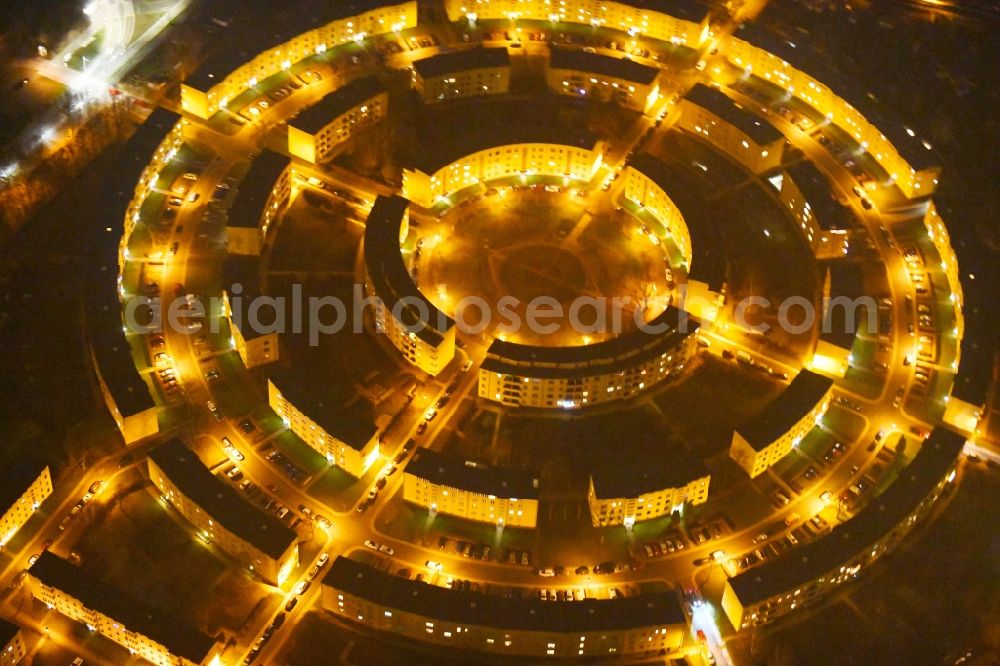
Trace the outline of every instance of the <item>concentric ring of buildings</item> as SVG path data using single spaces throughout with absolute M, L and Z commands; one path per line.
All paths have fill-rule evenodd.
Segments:
M 323 608 L 352 622 L 430 643 L 514 655 L 563 657 L 656 652 L 678 648 L 687 622 L 674 594 L 556 604 L 497 600 L 407 581 L 346 558 L 337 558 L 323 582 Z M 124 235 L 109 234 L 100 285 L 88 312 L 88 337 L 106 401 L 127 445 L 157 434 L 157 414 L 165 400 L 133 364 L 128 333 L 122 333 L 122 304 L 150 281 L 130 267 L 129 242 L 146 201 L 182 149 L 187 125 L 240 112 L 258 95 L 253 89 L 270 77 L 309 70 L 308 62 L 346 43 L 413 28 L 417 23 L 417 2 L 406 2 L 335 21 L 261 53 L 234 72 L 216 73 L 209 86 L 192 79 L 181 86 L 183 121 L 159 109 L 131 142 L 152 160 L 134 166 L 136 189 L 116 197 L 124 212 Z M 670 332 L 657 336 L 636 333 L 578 348 L 538 348 L 495 340 L 478 372 L 478 397 L 508 409 L 565 410 L 629 399 L 680 372 L 695 353 L 698 327 L 708 328 L 725 297 L 724 286 L 698 276 L 698 261 L 687 223 L 654 159 L 636 155 L 609 194 L 660 225 L 658 235 L 676 246 L 691 285 L 711 299 L 682 330 L 678 323 L 686 314 L 671 306 L 660 315 Z M 823 83 L 753 43 L 729 36 L 717 41 L 708 16 L 697 22 L 616 2 L 578 0 L 446 0 L 452 22 L 536 25 L 581 24 L 619 36 L 659 41 L 692 54 L 692 70 L 706 51 L 717 49 L 717 80 L 762 82 L 777 87 L 853 139 L 884 173 L 876 180 L 908 199 L 926 201 L 925 228 L 941 260 L 955 314 L 955 338 L 962 338 L 962 292 L 946 229 L 928 196 L 934 191 L 939 172 L 918 149 L 893 144 L 879 127 Z M 400 193 L 377 196 L 370 209 L 364 233 L 364 284 L 382 302 L 372 330 L 396 348 L 399 362 L 434 377 L 455 362 L 456 323 L 422 295 L 400 253 L 411 205 L 427 210 L 455 205 L 481 184 L 529 175 L 580 188 L 593 188 L 606 158 L 604 143 L 586 146 L 528 141 L 480 147 L 435 170 L 406 169 Z M 727 582 L 722 606 L 736 630 L 766 622 L 815 601 L 893 548 L 925 516 L 953 479 L 962 439 L 938 427 L 892 486 L 833 532 L 774 561 L 739 574 Z M 226 222 L 231 259 L 243 259 L 244 286 L 254 293 L 256 262 L 282 213 L 301 192 L 312 168 L 327 161 L 336 147 L 389 114 L 390 98 L 376 77 L 368 76 L 339 86 L 287 125 L 287 156 L 264 153 L 255 160 Z M 236 497 L 202 496 L 189 483 L 204 468 L 175 440 L 152 454 L 148 471 L 160 493 L 198 530 L 210 530 L 227 553 L 279 584 L 299 561 L 294 537 L 258 517 Z M 539 483 L 532 473 L 473 465 L 425 449 L 405 468 L 404 501 L 472 521 L 530 528 L 536 527 Z M 755 175 L 780 169 L 786 139 L 771 123 L 738 103 L 720 86 L 699 84 L 667 105 L 682 130 L 714 146 Z M 837 378 L 804 368 L 765 411 L 734 431 L 730 455 L 752 478 L 784 458 L 824 415 Z M 62 564 L 46 554 L 31 572 L 33 594 L 76 620 L 92 616 L 97 630 L 157 663 L 206 663 L 214 653 L 188 628 L 166 631 L 130 627 L 146 638 L 123 637 L 106 590 L 76 590 Z M 588 502 L 594 526 L 628 525 L 669 514 L 684 505 L 711 502 L 709 472 L 694 462 L 665 474 L 625 477 L 600 469 L 591 474 Z M 557 96 L 601 98 L 646 114 L 662 102 L 665 73 L 655 62 L 627 61 L 601 53 L 547 46 L 549 87 Z M 270 406 L 304 442 L 346 472 L 359 477 L 380 458 L 380 427 L 349 427 L 295 384 L 295 376 L 274 374 L 268 381 Z M 415 62 L 412 68 L 412 87 L 430 105 L 509 93 L 511 48 L 460 48 Z M 803 174 L 785 172 L 780 196 L 811 249 L 828 225 L 820 202 Z M 251 331 L 228 287 L 225 294 L 234 347 L 247 367 L 267 366 L 282 357 L 280 336 Z M 52 490 L 35 476 L 3 517 L 3 532 L 12 533 L 26 520 L 23 506 L 36 506 Z M 395 308 L 403 298 L 424 304 L 434 325 L 416 329 L 413 307 Z

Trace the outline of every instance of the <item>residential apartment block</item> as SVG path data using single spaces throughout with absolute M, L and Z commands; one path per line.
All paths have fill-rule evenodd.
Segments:
M 782 392 L 757 415 L 741 425 L 734 432 L 729 456 L 746 471 L 753 479 L 786 456 L 817 423 L 829 406 L 833 382 L 830 378 L 803 369 Z
M 120 645 L 139 657 L 158 666 L 216 666 L 220 664 L 221 645 L 172 614 L 152 607 L 97 579 L 75 566 L 48 551 L 44 551 L 28 571 L 26 587 L 34 597 L 57 612 L 87 627 Z
M 535 528 L 537 522 L 538 502 L 538 475 L 511 468 L 495 467 L 451 457 L 420 447 L 404 470 L 404 500 L 436 512 L 452 515 L 469 520 L 513 527 Z
M 299 563 L 298 535 L 278 519 L 262 511 L 250 503 L 231 485 L 212 473 L 193 452 L 178 439 L 172 439 L 149 453 L 148 468 L 150 478 L 164 500 L 176 509 L 197 531 L 199 538 L 215 544 L 261 578 L 273 584 L 283 583 Z

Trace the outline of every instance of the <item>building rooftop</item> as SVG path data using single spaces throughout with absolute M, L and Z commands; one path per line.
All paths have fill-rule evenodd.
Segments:
M 600 464 L 590 472 L 595 494 L 599 499 L 629 498 L 651 493 L 669 488 L 681 488 L 693 481 L 709 476 L 709 471 L 701 459 L 683 456 L 672 456 L 667 459 L 604 466 Z
M 105 324 L 99 323 L 92 317 L 88 316 L 88 338 L 98 369 L 116 407 L 123 418 L 137 415 L 156 407 L 148 385 L 137 370 L 130 346 L 121 332 L 121 319 L 108 319 Z M 97 285 L 90 285 L 96 289 Z
M 673 591 L 646 594 L 615 599 L 588 599 L 570 602 L 542 601 L 536 598 L 516 599 L 455 590 L 395 576 L 364 563 L 337 556 L 323 580 L 324 585 L 386 607 L 441 621 L 504 629 L 570 633 L 606 630 L 610 631 L 643 627 L 660 627 L 685 624 L 685 616 Z
M 756 450 L 761 450 L 781 437 L 820 402 L 833 385 L 833 381 L 829 378 L 803 369 L 781 393 L 758 414 L 737 428 L 737 432 Z
M 630 6 L 662 12 L 678 18 L 698 23 L 707 15 L 709 6 L 697 0 L 629 0 L 626 4 Z
M 187 76 L 183 83 L 199 90 L 206 91 L 224 80 L 226 76 L 262 52 L 286 42 L 299 35 L 338 19 L 354 16 L 377 7 L 398 4 L 398 0 L 383 1 L 341 0 L 334 2 L 327 0 L 304 0 L 296 4 L 296 12 L 275 11 L 274 0 L 244 0 L 239 3 L 240 12 L 219 14 L 219 7 L 207 6 L 203 11 L 204 22 L 208 23 L 214 18 L 224 21 L 229 27 L 213 25 L 211 45 L 207 56 L 196 70 Z M 248 49 L 247 44 L 257 45 Z
M 129 344 L 123 331 L 122 306 L 118 299 L 118 253 L 126 211 L 136 192 L 136 187 L 153 154 L 179 119 L 179 114 L 157 107 L 118 151 L 118 155 L 109 172 L 115 175 L 104 205 L 81 210 L 79 215 L 88 216 L 83 225 L 90 233 L 85 241 L 90 262 L 86 303 L 86 333 L 102 378 L 123 418 L 134 415 L 156 407 L 149 388 L 136 367 Z
M 431 482 L 437 485 L 447 486 L 485 495 L 508 499 L 539 499 L 538 475 L 510 467 L 492 467 L 484 464 L 467 461 L 451 456 L 446 456 L 426 448 L 418 448 L 413 458 L 405 467 L 405 473 Z
M 985 334 L 974 326 L 979 322 L 970 323 L 972 319 L 967 314 L 965 331 L 961 346 L 961 360 L 958 373 L 955 377 L 951 394 L 956 398 L 974 405 L 984 405 L 987 401 L 988 392 L 993 378 L 997 373 L 995 369 L 1000 365 L 1000 354 L 994 346 L 995 342 L 988 342 L 984 345 L 982 340 L 996 339 L 996 328 L 990 328 Z
M 705 206 L 705 202 L 696 189 L 687 186 L 684 174 L 677 174 L 673 168 L 647 153 L 640 153 L 629 158 L 628 165 L 646 176 L 662 189 L 678 208 L 688 229 L 691 239 L 692 257 L 688 277 L 707 284 L 712 291 L 720 292 L 726 280 L 727 266 L 725 243 L 719 241 L 726 234 L 716 215 Z
M 665 329 L 662 333 L 647 332 L 640 329 L 594 344 L 569 347 L 533 346 L 495 339 L 489 348 L 487 357 L 480 367 L 485 371 L 533 376 L 541 378 L 591 376 L 596 374 L 621 371 L 624 364 L 636 364 L 670 351 L 696 332 L 700 326 L 699 322 L 680 310 L 671 306 L 646 325 L 647 329 Z
M 374 74 L 353 81 L 324 96 L 319 102 L 302 111 L 290 121 L 289 125 L 309 134 L 316 134 L 338 117 L 378 95 L 387 91 L 379 79 Z
M 828 87 L 857 110 L 889 140 L 907 163 L 916 170 L 940 166 L 938 158 L 916 131 L 917 127 L 907 127 L 899 118 L 898 114 L 890 114 L 874 94 L 861 89 L 853 79 L 838 70 L 828 54 L 820 52 L 808 35 L 797 41 L 792 41 L 768 29 L 758 22 L 746 23 L 735 33 L 736 37 L 747 41 L 779 57 L 797 69 L 808 74 Z
M 400 249 L 400 230 L 410 202 L 397 195 L 389 197 L 379 195 L 376 200 L 367 219 L 364 237 L 364 257 L 369 280 L 376 295 L 384 302 L 387 309 L 393 310 L 398 302 L 405 299 L 407 304 L 400 313 L 402 321 L 408 326 L 413 327 L 415 335 L 431 345 L 439 345 L 444 335 L 456 323 L 422 294 L 415 284 L 404 262 Z M 427 316 L 426 321 L 421 321 L 425 312 Z
M 650 85 L 656 80 L 659 74 L 659 70 L 626 58 L 615 57 L 579 50 L 554 47 L 551 51 L 550 68 L 558 70 L 570 70 L 589 73 L 623 80 L 642 85 Z
M 510 58 L 506 47 L 485 48 L 481 47 L 473 48 L 442 53 L 415 61 L 412 66 L 424 80 L 460 72 L 478 69 L 510 67 Z
M 0 650 L 3 650 L 14 638 L 21 629 L 18 625 L 8 622 L 0 617 Z
M 284 170 L 290 163 L 290 157 L 264 150 L 252 162 L 250 168 L 239 184 L 237 192 L 229 209 L 227 222 L 228 226 L 244 228 L 255 228 L 259 227 L 263 211 L 271 192 Z
M 725 122 L 737 128 L 746 135 L 759 146 L 765 146 L 784 138 L 784 135 L 765 119 L 739 105 L 718 89 L 699 83 L 690 89 L 686 95 L 685 99 L 711 112 Z
M 179 439 L 173 438 L 155 449 L 148 455 L 183 495 L 196 504 L 224 528 L 270 557 L 276 559 L 282 556 L 298 539 L 296 533 L 274 517 L 261 511 L 244 499 L 236 489 L 217 477 L 206 467 L 195 453 L 189 449 Z
M 157 609 L 127 595 L 117 588 L 95 578 L 84 571 L 48 551 L 43 551 L 40 557 L 30 569 L 29 574 L 44 585 L 57 589 L 79 601 L 86 607 L 102 614 L 124 625 L 130 630 L 141 634 L 167 648 L 171 653 L 195 663 L 202 663 L 209 655 L 215 646 L 215 640 L 176 618 L 175 614 Z
M 511 144 L 542 143 L 563 145 L 590 150 L 597 144 L 597 137 L 584 127 L 567 125 L 559 116 L 559 108 L 542 100 L 511 99 L 500 97 L 494 97 L 487 100 L 456 100 L 446 106 L 434 105 L 423 108 L 424 122 L 419 123 L 420 147 L 409 156 L 411 165 L 427 174 L 431 174 L 463 157 L 479 151 Z
M 245 341 L 259 337 L 263 334 L 250 326 L 249 310 L 253 302 L 261 293 L 259 257 L 227 254 L 223 262 L 223 289 L 231 296 L 229 299 L 234 325 L 237 325 Z M 266 310 L 259 317 L 263 323 L 270 323 L 271 313 Z M 232 287 L 237 284 L 241 286 L 242 290 L 238 298 L 232 297 Z
M 869 317 L 866 308 L 858 308 L 856 312 L 849 308 L 839 306 L 833 307 L 827 305 L 820 335 L 821 339 L 849 351 L 854 344 L 858 328 Z M 830 299 L 845 298 L 853 300 L 865 296 L 861 267 L 858 263 L 842 260 L 821 261 L 821 272 L 825 269 L 830 281 Z M 848 315 L 849 311 L 854 312 L 855 320 L 850 323 Z M 877 309 L 872 302 L 873 316 L 877 314 Z
M 830 187 L 830 183 L 826 176 L 809 160 L 803 160 L 784 167 L 785 171 L 805 198 L 819 227 L 824 230 L 849 228 L 853 222 L 853 218 L 848 208 L 841 204 L 833 194 Z
M 899 474 L 893 484 L 852 518 L 834 529 L 826 536 L 791 550 L 788 554 L 741 573 L 729 579 L 729 584 L 744 607 L 795 589 L 837 569 L 857 555 L 870 547 L 910 515 L 944 477 L 956 460 L 964 445 L 964 437 L 938 428 L 922 446 L 914 459 Z
M 12 460 L 5 460 L 6 464 L 0 466 L 0 517 L 18 501 L 27 489 L 35 482 L 45 469 L 47 465 L 21 457 L 17 457 Z
M 336 389 L 332 387 L 328 379 L 311 376 L 307 369 L 298 370 L 293 365 L 293 369 L 272 371 L 269 379 L 286 399 L 327 433 L 355 450 L 361 451 L 376 435 L 378 430 L 372 410 L 366 401 L 356 401 L 345 406 L 333 393 Z

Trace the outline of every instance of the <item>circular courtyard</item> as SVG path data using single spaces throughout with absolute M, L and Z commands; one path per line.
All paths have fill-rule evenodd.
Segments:
M 420 223 L 412 259 L 418 270 L 417 283 L 424 294 L 443 310 L 452 314 L 463 307 L 464 322 L 472 327 L 486 319 L 492 323 L 487 332 L 505 324 L 503 339 L 540 346 L 571 346 L 600 341 L 634 329 L 637 321 L 647 321 L 663 310 L 671 296 L 672 271 L 667 254 L 658 239 L 653 243 L 637 218 L 610 205 L 602 192 L 585 193 L 575 190 L 546 191 L 538 187 L 492 189 L 490 194 L 466 200 L 432 223 Z M 533 330 L 524 322 L 531 307 L 556 313 L 546 317 L 544 330 Z M 486 312 L 466 305 L 473 299 L 487 306 Z M 599 333 L 593 330 L 602 322 L 608 322 Z

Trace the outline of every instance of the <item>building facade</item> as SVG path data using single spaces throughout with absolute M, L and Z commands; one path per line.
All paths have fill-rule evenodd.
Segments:
M 376 76 L 368 76 L 351 82 L 328 95 L 317 104 L 302 112 L 288 124 L 288 151 L 294 156 L 313 164 L 326 162 L 330 159 L 335 148 L 348 140 L 356 133 L 382 120 L 388 112 L 388 93 Z
M 21 662 L 27 654 L 22 633 L 20 627 L 4 620 L 0 619 L 0 666 L 15 666 Z
M 612 657 L 658 654 L 662 651 L 672 652 L 680 647 L 685 629 L 685 616 L 673 591 L 611 599 L 553 602 L 536 599 L 517 599 L 458 591 L 403 578 L 342 556 L 335 559 L 322 582 L 322 607 L 332 614 L 370 629 L 438 646 L 515 657 L 548 658 Z
M 817 218 L 813 208 L 813 204 L 808 200 L 795 180 L 786 172 L 782 172 L 780 181 L 777 186 L 779 200 L 798 228 L 811 249 L 815 250 L 820 241 L 821 233 Z M 778 182 L 772 178 L 771 183 Z
M 44 551 L 28 572 L 26 587 L 34 597 L 54 610 L 115 642 L 141 658 L 158 666 L 216 666 L 220 665 L 220 648 L 213 639 L 177 619 L 126 595 L 120 590 L 94 578 L 78 568 L 48 551 Z
M 603 163 L 602 144 L 598 143 L 591 148 L 559 144 L 534 143 L 504 145 L 478 151 L 453 162 L 430 175 L 416 169 L 405 169 L 403 179 L 403 196 L 421 207 L 430 208 L 437 201 L 445 199 L 462 190 L 495 180 L 531 176 L 546 176 L 576 182 L 589 183 L 597 173 Z
M 694 86 L 677 105 L 681 113 L 675 126 L 709 143 L 753 173 L 760 173 L 780 166 L 784 155 L 785 137 L 768 121 L 741 107 L 719 90 L 700 83 Z
M 282 584 L 299 564 L 298 535 L 275 518 L 264 513 L 248 502 L 230 485 L 217 477 L 201 462 L 197 455 L 176 438 L 154 449 L 148 457 L 148 472 L 161 497 L 182 515 L 195 529 L 201 539 L 213 543 L 260 577 L 273 584 Z
M 550 89 L 559 94 L 577 97 L 593 98 L 645 112 L 652 108 L 659 98 L 658 69 L 627 59 L 570 49 L 552 48 L 547 78 Z
M 786 555 L 740 573 L 727 581 L 722 598 L 722 607 L 733 626 L 738 630 L 768 623 L 820 600 L 840 586 L 854 581 L 872 564 L 893 550 L 932 510 L 937 500 L 952 489 L 965 437 L 938 428 L 922 445 L 916 456 L 882 495 L 869 503 L 859 513 L 824 537 L 794 549 Z
M 932 242 L 941 262 L 941 268 L 947 280 L 950 293 L 950 298 L 954 306 L 955 323 L 954 334 L 957 340 L 955 363 L 960 361 L 961 342 L 964 336 L 964 295 L 960 279 L 959 266 L 956 254 L 950 241 L 950 237 L 945 224 L 932 201 L 928 201 L 928 206 L 924 218 L 924 225 L 929 238 Z
M 124 217 L 124 229 L 119 248 L 119 273 L 123 271 L 128 255 L 128 246 L 130 237 L 136 226 L 142 219 L 141 210 L 149 195 L 156 190 L 170 190 L 170 183 L 161 182 L 161 174 L 174 158 L 184 143 L 184 128 L 189 125 L 189 121 L 180 119 L 177 114 L 162 108 L 158 107 L 146 120 L 129 142 L 137 141 L 136 150 L 144 149 L 149 142 L 158 141 L 152 156 L 140 153 L 135 157 L 146 161 L 126 209 Z
M 682 215 L 677 207 L 661 187 L 650 177 L 635 166 L 630 164 L 624 171 L 622 177 L 624 184 L 622 191 L 624 198 L 653 216 L 661 224 L 661 229 L 654 231 L 661 240 L 668 239 L 674 243 L 681 255 L 685 266 L 690 266 L 692 253 L 690 234 Z
M 34 464 L 24 459 L 5 466 L 0 472 L 0 512 L 0 546 L 4 545 L 17 533 L 54 490 L 48 465 Z
M 330 462 L 355 477 L 361 477 L 380 456 L 380 434 L 376 425 L 372 421 L 362 422 L 355 416 L 345 414 L 334 408 L 317 404 L 307 387 L 296 385 L 293 380 L 281 380 L 281 389 L 273 376 L 268 381 L 269 404 L 272 409 L 300 439 Z
M 889 175 L 905 196 L 915 198 L 931 195 L 937 186 L 940 167 L 913 168 L 904 158 L 883 132 L 862 115 L 857 109 L 827 86 L 810 75 L 794 67 L 782 58 L 746 41 L 734 37 L 726 40 L 725 57 L 729 63 L 749 76 L 755 76 L 781 88 L 828 119 L 834 125 L 855 139 Z
M 492 467 L 445 456 L 421 447 L 406 466 L 404 474 L 404 500 L 436 512 L 452 515 L 469 520 L 513 527 L 534 528 L 537 523 L 538 501 L 538 477 L 516 469 Z
M 639 468 L 628 469 L 626 474 L 617 469 L 601 469 L 591 472 L 588 495 L 588 502 L 594 527 L 623 525 L 630 528 L 634 523 L 661 517 L 682 510 L 685 504 L 698 505 L 707 501 L 710 481 L 710 475 L 704 465 L 677 461 L 676 464 L 663 465 L 651 463 Z
M 787 455 L 809 431 L 813 429 L 826 411 L 830 403 L 833 380 L 808 370 L 803 369 L 782 392 L 755 417 L 741 425 L 734 431 L 729 456 L 746 471 L 752 478 L 758 476 Z
M 262 52 L 246 63 L 228 74 L 217 83 L 197 87 L 189 83 L 181 83 L 181 99 L 183 110 L 205 120 L 221 109 L 227 107 L 229 102 L 269 77 L 289 69 L 296 63 L 308 57 L 324 53 L 328 50 L 353 41 L 414 28 L 417 23 L 417 0 L 411 0 L 399 4 L 383 6 L 351 17 L 342 18 L 305 32 L 284 43 Z
M 230 325 L 230 334 L 234 348 L 247 368 L 253 368 L 279 360 L 280 356 L 279 336 L 276 332 L 266 333 L 258 333 L 249 326 L 249 321 L 246 317 L 248 311 L 243 306 L 248 297 L 244 293 L 234 299 L 228 290 L 224 292 L 225 313 Z M 236 305 L 242 310 L 244 316 L 234 316 L 234 312 L 238 312 Z
M 624 3 L 598 0 L 508 0 L 445 0 L 445 8 L 451 21 L 464 20 L 468 21 L 506 19 L 543 21 L 557 23 L 576 23 L 601 28 L 621 31 L 634 35 L 696 49 L 708 36 L 707 16 L 697 21 L 684 20 L 671 15 Z
M 443 53 L 413 62 L 412 85 L 425 102 L 431 103 L 466 97 L 502 94 L 509 92 L 510 82 L 510 59 L 506 48 L 480 48 Z
M 657 334 L 637 330 L 600 343 L 576 347 L 541 347 L 494 340 L 479 370 L 478 393 L 480 398 L 512 407 L 526 407 L 546 409 L 578 409 L 598 404 L 630 398 L 681 372 L 697 349 L 695 336 L 700 324 L 672 306 L 647 324 L 647 330 L 660 330 Z

